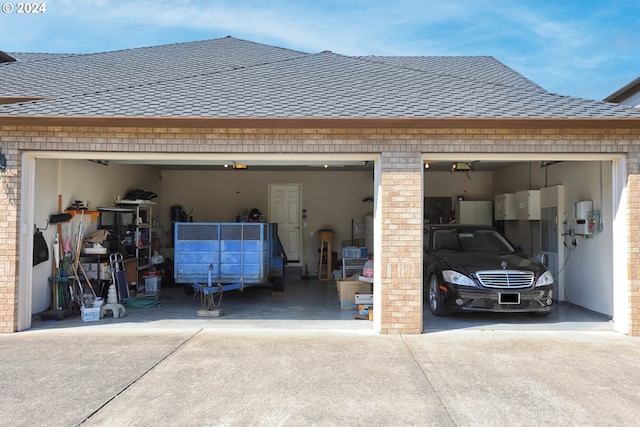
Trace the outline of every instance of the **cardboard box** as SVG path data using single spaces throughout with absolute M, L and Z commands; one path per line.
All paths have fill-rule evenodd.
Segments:
M 373 305 L 367 304 L 358 304 L 357 307 L 358 312 L 357 313 L 355 317 L 357 319 L 368 320 L 372 321 L 373 319 Z
M 340 308 L 343 310 L 356 310 L 358 307 L 355 303 L 347 301 L 341 301 L 340 304 Z
M 350 282 L 357 281 L 357 277 L 347 277 L 340 279 L 336 280 L 337 289 L 338 295 L 338 299 L 342 301 L 341 295 L 341 291 L 344 283 L 346 282 Z
M 373 294 L 366 294 L 356 293 L 354 302 L 357 304 L 365 304 L 372 305 L 373 303 Z
M 355 302 L 355 295 L 360 293 L 365 294 L 372 294 L 372 284 L 359 281 L 360 280 L 343 279 L 337 281 L 339 298 L 342 309 L 356 309 L 357 305 Z
M 88 279 L 93 280 L 98 279 L 98 269 L 100 272 L 100 280 L 111 280 L 111 270 L 109 262 L 105 262 L 97 263 L 88 262 L 86 263 L 81 263 L 82 266 L 86 274 Z

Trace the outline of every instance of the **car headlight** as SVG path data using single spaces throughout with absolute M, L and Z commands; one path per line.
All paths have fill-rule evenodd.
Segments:
M 464 286 L 476 287 L 475 283 L 472 279 L 465 275 L 456 271 L 452 270 L 443 270 L 442 274 L 445 281 L 452 284 Z
M 554 279 L 553 276 L 549 270 L 547 270 L 540 276 L 536 282 L 535 286 L 537 287 L 550 285 L 554 283 Z

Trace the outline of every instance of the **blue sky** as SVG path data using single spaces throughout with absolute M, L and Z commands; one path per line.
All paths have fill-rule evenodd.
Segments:
M 640 76 L 640 0 L 385 0 L 330 0 L 325 1 L 243 0 L 47 0 L 44 13 L 17 13 L 19 2 L 0 0 L 9 13 L 0 12 L 0 50 L 7 52 L 89 53 L 231 36 L 313 53 L 327 50 L 347 55 L 491 55 L 553 93 L 593 99 L 602 99 Z

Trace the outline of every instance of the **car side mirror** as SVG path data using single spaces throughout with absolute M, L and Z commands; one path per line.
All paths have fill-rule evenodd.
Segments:
M 524 248 L 523 250 L 522 246 L 518 245 L 516 248 L 516 252 L 518 253 L 522 253 L 524 252 Z

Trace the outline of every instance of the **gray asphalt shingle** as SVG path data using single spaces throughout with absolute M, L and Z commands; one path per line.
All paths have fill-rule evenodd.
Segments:
M 51 96 L 50 99 L 0 106 L 0 115 L 27 116 L 164 117 L 315 118 L 640 118 L 639 110 L 608 103 L 552 94 L 491 57 L 350 57 L 327 52 L 311 54 L 226 37 L 221 39 L 85 55 L 53 57 L 45 61 L 25 61 L 0 65 L 1 96 Z

